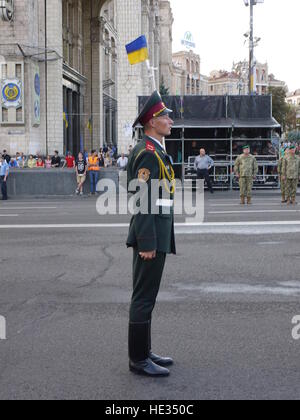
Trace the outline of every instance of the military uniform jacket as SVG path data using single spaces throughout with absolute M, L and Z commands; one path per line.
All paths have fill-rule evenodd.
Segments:
M 288 179 L 298 179 L 300 174 L 300 158 L 296 156 L 287 156 L 283 161 L 282 175 L 286 177 Z
M 241 177 L 253 177 L 257 175 L 258 171 L 258 166 L 257 161 L 253 155 L 249 155 L 247 158 L 244 154 L 239 156 L 236 160 L 234 169 L 237 174 Z
M 166 186 L 166 191 L 158 197 L 163 197 L 156 203 L 158 207 L 155 212 L 151 211 L 151 180 L 162 180 L 165 176 L 162 172 L 162 166 L 167 170 L 169 175 L 174 174 L 170 157 L 166 153 L 162 147 L 153 140 L 145 136 L 143 140 L 134 148 L 130 156 L 127 169 L 128 179 L 128 186 L 131 181 L 136 179 L 143 180 L 148 183 L 148 204 L 149 210 L 147 215 L 140 212 L 134 216 L 131 221 L 127 242 L 127 246 L 137 248 L 139 252 L 150 252 L 155 250 L 159 252 L 176 254 L 174 227 L 174 207 L 170 207 L 174 199 L 174 190 L 168 187 L 171 185 Z M 169 204 L 168 215 L 163 209 L 165 201 Z M 168 199 L 165 198 L 168 193 Z

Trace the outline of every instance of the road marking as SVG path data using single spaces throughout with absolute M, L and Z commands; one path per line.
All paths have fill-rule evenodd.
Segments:
M 225 227 L 257 227 L 280 226 L 292 226 L 290 227 L 300 226 L 300 221 L 262 221 L 258 222 L 219 222 L 197 223 L 175 223 L 176 228 L 184 227 L 189 228 L 198 227 L 202 228 Z M 7 225 L 0 225 L 0 229 L 78 229 L 101 228 L 108 228 L 112 229 L 125 228 L 129 228 L 129 223 L 104 223 L 100 224 L 43 224 Z M 10 215 L 16 217 L 19 215 Z
M 210 207 L 241 207 L 240 201 L 236 203 L 227 204 L 209 204 Z M 253 207 L 262 207 L 262 206 L 267 204 L 269 206 L 283 206 L 283 204 L 279 202 L 270 203 L 263 203 L 260 204 L 258 203 L 250 205 Z
M 19 215 L 17 214 L 0 214 L 0 217 L 19 217 Z
M 35 210 L 50 210 L 57 209 L 57 207 L 0 207 L 2 211 L 3 210 Z
M 248 211 L 250 210 L 231 211 L 213 211 L 207 213 L 209 214 L 215 215 L 230 214 L 248 214 L 267 213 L 299 213 L 300 211 L 300 210 L 269 210 L 265 209 L 267 210 L 254 210 Z
M 203 283 L 199 285 L 197 284 L 176 284 L 174 285 L 181 293 L 185 291 L 193 293 L 194 296 L 196 292 L 200 293 L 209 294 L 237 294 L 244 295 L 242 294 L 251 295 L 278 295 L 290 297 L 291 296 L 299 296 L 300 292 L 300 285 L 295 283 L 294 281 L 289 284 L 281 283 L 277 283 L 273 286 L 260 284 L 255 285 L 234 283 L 228 283 L 230 284 L 222 283 Z
M 281 245 L 285 244 L 285 242 L 281 242 L 283 241 L 279 242 L 259 242 L 258 245 L 261 246 L 270 246 Z

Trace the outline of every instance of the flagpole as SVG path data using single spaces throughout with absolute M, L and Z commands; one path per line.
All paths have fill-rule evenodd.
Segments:
M 146 59 L 146 63 L 148 71 L 149 78 L 151 79 L 152 86 L 152 90 L 155 91 L 157 89 L 156 84 L 155 72 L 155 68 L 151 66 L 149 58 L 147 61 Z

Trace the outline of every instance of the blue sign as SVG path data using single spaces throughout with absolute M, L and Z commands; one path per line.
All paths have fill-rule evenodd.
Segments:
M 40 96 L 40 78 L 39 74 L 36 74 L 35 77 L 34 83 L 35 91 L 37 96 Z

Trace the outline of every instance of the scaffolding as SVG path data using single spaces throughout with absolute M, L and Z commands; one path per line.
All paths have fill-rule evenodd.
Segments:
M 254 184 L 254 188 L 279 188 L 279 177 L 277 171 L 281 133 L 281 126 L 272 116 L 272 96 L 266 96 L 169 96 L 163 98 L 167 107 L 173 110 L 174 125 L 171 136 L 165 140 L 167 151 L 172 157 L 177 178 L 192 182 L 197 176 L 194 166 L 195 157 L 199 155 L 200 148 L 204 148 L 214 161 L 215 165 L 210 174 L 214 187 L 218 189 L 238 189 L 238 181 L 234 173 L 234 164 L 237 157 L 241 154 L 244 145 L 249 144 L 258 162 L 259 172 Z M 148 97 L 139 97 L 139 109 L 143 107 Z M 141 139 L 143 134 L 142 127 L 138 127 L 137 138 Z

